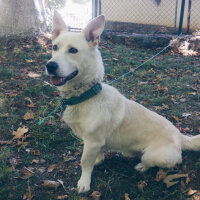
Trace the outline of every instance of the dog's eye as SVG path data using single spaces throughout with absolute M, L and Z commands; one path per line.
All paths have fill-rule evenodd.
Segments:
M 79 51 L 75 48 L 73 47 L 69 49 L 68 52 L 74 54 L 75 54 Z
M 58 46 L 57 45 L 53 45 L 53 49 L 54 51 L 58 50 Z

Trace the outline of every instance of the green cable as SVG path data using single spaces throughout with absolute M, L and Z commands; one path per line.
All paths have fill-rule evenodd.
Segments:
M 43 124 L 46 119 L 48 118 L 58 110 L 63 107 L 61 106 L 63 105 L 60 105 L 57 107 L 45 117 L 41 120 L 38 122 L 38 126 L 39 125 Z

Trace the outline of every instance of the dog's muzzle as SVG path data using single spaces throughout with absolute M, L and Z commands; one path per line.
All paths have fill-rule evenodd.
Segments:
M 58 64 L 55 62 L 49 61 L 51 62 L 48 62 L 46 66 L 47 70 L 47 71 L 49 74 L 50 75 L 56 75 L 56 72 L 58 68 Z

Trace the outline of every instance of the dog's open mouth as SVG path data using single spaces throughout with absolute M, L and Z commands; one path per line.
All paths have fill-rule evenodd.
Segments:
M 64 77 L 54 76 L 50 76 L 50 81 L 53 85 L 58 86 L 62 86 L 63 85 L 68 81 L 72 79 L 78 74 L 78 70 L 75 71 L 68 75 Z

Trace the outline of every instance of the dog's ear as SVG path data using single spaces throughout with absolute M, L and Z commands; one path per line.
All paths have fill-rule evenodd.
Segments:
M 55 39 L 61 32 L 62 31 L 67 29 L 65 28 L 67 28 L 65 23 L 59 13 L 55 10 L 54 9 L 53 22 L 52 37 L 52 39 Z
M 90 42 L 91 42 L 92 45 L 95 46 L 99 43 L 100 37 L 100 36 L 102 33 L 104 29 L 105 19 L 106 18 L 102 15 L 99 16 L 90 21 L 87 26 L 83 29 L 83 32 L 87 41 Z

